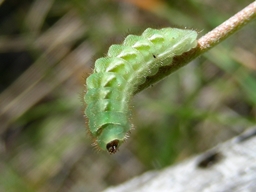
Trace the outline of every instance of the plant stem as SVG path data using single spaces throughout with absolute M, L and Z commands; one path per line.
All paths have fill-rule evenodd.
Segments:
M 237 31 L 254 19 L 256 16 L 256 1 L 250 4 L 242 10 L 232 17 L 211 31 L 199 39 L 197 47 L 181 55 L 174 57 L 172 64 L 168 66 L 162 67 L 159 69 L 158 73 L 153 76 L 147 78 L 146 82 L 139 86 L 135 94 L 143 90 L 172 73 L 181 67 L 187 64 L 194 59 L 223 41 Z

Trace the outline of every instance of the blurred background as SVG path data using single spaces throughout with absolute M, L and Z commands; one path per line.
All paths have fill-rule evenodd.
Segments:
M 130 137 L 117 154 L 111 156 L 105 152 L 96 152 L 91 145 L 92 140 L 86 133 L 83 114 L 83 95 L 85 79 L 92 71 L 96 59 L 105 55 L 110 44 L 121 43 L 127 34 L 140 34 L 147 28 L 177 27 L 195 29 L 201 37 L 250 3 L 252 0 L 191 0 L 187 1 L 173 0 L 67 0 L 0 0 L 0 192 L 72 192 L 91 192 L 100 191 L 111 185 L 116 185 L 149 170 L 161 169 L 203 151 L 240 133 L 256 123 L 256 38 L 255 34 L 256 22 L 252 22 L 227 40 L 162 81 L 135 96 L 132 102 L 133 123 L 135 127 Z

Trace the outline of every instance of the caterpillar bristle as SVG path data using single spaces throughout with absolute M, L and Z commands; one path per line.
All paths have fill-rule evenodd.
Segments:
M 93 148 L 97 153 L 101 151 L 101 149 L 98 145 L 96 141 L 95 141 L 91 144 Z

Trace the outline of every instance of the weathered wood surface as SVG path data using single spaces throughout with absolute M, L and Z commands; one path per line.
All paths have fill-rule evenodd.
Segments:
M 169 167 L 163 170 L 144 173 L 144 174 L 122 184 L 118 186 L 106 189 L 104 192 L 177 192 L 256 192 L 256 126 L 255 128 L 250 129 L 241 135 L 224 143 L 219 145 L 205 153 L 192 158 L 175 166 Z

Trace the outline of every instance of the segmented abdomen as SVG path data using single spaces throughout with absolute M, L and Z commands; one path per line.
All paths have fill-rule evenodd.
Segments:
M 84 98 L 85 102 L 87 105 L 85 112 L 85 114 L 88 119 L 89 130 L 96 140 L 96 144 L 103 150 L 107 150 L 111 153 L 115 153 L 120 145 L 127 137 L 127 133 L 131 127 L 130 121 L 129 102 L 132 95 L 138 85 L 143 83 L 147 77 L 155 74 L 161 66 L 167 65 L 171 64 L 173 56 L 181 54 L 195 47 L 197 43 L 196 41 L 197 33 L 191 30 L 184 30 L 172 28 L 166 28 L 158 30 L 149 28 L 140 36 L 130 35 L 129 34 L 121 45 L 112 45 L 109 49 L 107 56 L 96 60 L 94 73 L 88 77 L 86 81 L 87 91 Z

